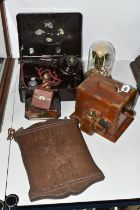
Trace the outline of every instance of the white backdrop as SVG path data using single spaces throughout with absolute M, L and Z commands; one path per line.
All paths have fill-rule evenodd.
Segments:
M 16 14 L 20 12 L 81 12 L 83 15 L 83 57 L 86 59 L 88 55 L 89 48 L 92 42 L 103 39 L 112 42 L 116 49 L 116 60 L 129 60 L 127 61 L 117 61 L 114 66 L 113 74 L 113 78 L 134 86 L 135 82 L 129 67 L 129 61 L 135 58 L 140 52 L 140 0 L 58 0 L 6 0 L 5 2 L 13 56 L 17 58 L 19 55 L 18 40 L 16 22 Z M 139 198 L 140 196 L 140 163 L 139 165 L 140 155 L 139 149 L 140 147 L 139 135 L 140 113 L 139 111 L 140 103 L 139 99 L 135 109 L 137 114 L 134 121 L 127 130 L 123 134 L 120 139 L 116 144 L 104 140 L 101 136 L 97 135 L 89 136 L 85 133 L 84 136 L 88 147 L 96 163 L 105 175 L 105 180 L 90 187 L 84 192 L 76 196 L 71 196 L 65 199 L 45 199 L 34 202 L 30 202 L 28 195 L 29 187 L 27 176 L 22 160 L 20 151 L 16 142 L 12 141 L 11 145 L 8 177 L 6 195 L 13 193 L 19 195 L 19 201 L 18 205 L 52 204 L 59 203 L 69 203 L 93 201 Z M 12 107 L 11 104 L 14 103 L 14 107 L 13 128 L 28 127 L 32 122 L 24 118 L 25 107 L 23 103 L 20 102 L 19 97 L 18 83 L 16 79 L 19 78 L 19 65 L 17 59 L 14 67 L 13 82 L 11 86 L 10 102 L 8 107 L 11 111 Z M 66 102 L 62 102 L 62 119 L 65 116 L 69 116 L 74 110 L 74 103 Z M 16 83 L 16 88 L 15 103 L 13 102 L 14 98 L 13 96 L 15 88 Z M 9 114 L 6 122 L 11 118 Z
M 22 12 L 67 12 L 81 12 L 83 15 L 83 58 L 87 58 L 89 49 L 91 43 L 97 40 L 107 40 L 111 42 L 115 46 L 116 50 L 116 60 L 131 60 L 135 58 L 140 52 L 140 0 L 68 0 L 70 1 L 62 0 L 21 0 L 23 1 L 15 0 L 6 0 L 5 4 L 6 4 L 7 15 L 9 27 L 10 35 L 13 57 L 19 57 L 18 40 L 17 30 L 16 23 L 16 14 Z

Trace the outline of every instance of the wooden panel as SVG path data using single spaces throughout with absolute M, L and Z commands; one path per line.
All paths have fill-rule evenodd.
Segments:
M 0 0 L 0 9 L 2 21 L 4 35 L 5 45 L 6 49 L 7 57 L 11 57 L 11 54 L 10 45 L 8 32 L 7 23 L 5 12 L 5 7 L 3 1 Z
M 0 88 L 0 131 L 1 133 L 3 121 L 5 111 L 6 103 L 7 105 L 7 100 L 10 84 L 11 79 L 12 75 L 12 72 L 14 63 L 14 59 L 10 58 L 7 58 L 5 63 L 4 66 L 3 74 L 1 79 Z

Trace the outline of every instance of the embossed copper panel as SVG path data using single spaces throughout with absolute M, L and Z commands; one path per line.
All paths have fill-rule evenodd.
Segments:
M 26 169 L 29 180 L 30 185 L 29 196 L 31 201 L 46 198 L 62 198 L 71 195 L 79 194 L 89 186 L 94 183 L 100 181 L 104 179 L 104 175 L 95 163 L 90 154 L 83 137 L 80 131 L 77 120 L 71 119 L 61 119 L 57 120 L 49 120 L 43 123 L 37 123 L 30 127 L 26 129 L 20 129 L 14 134 L 15 140 L 19 145 L 21 152 L 24 165 Z

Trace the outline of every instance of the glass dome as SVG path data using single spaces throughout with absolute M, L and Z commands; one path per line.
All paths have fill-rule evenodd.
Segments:
M 92 73 L 97 73 L 102 75 L 105 76 L 109 77 L 111 73 L 113 66 L 115 58 L 115 49 L 113 45 L 110 42 L 106 41 L 95 41 L 90 47 L 89 52 L 88 65 L 87 74 L 85 75 L 89 76 Z

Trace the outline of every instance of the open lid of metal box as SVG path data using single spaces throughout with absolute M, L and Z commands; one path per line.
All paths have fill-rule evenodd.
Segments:
M 79 13 L 23 13 L 17 15 L 17 23 L 18 29 L 19 41 L 20 57 L 39 57 L 45 55 L 57 56 L 66 55 L 76 55 L 77 57 L 81 57 L 81 47 L 82 35 L 81 37 L 82 31 L 82 15 Z

